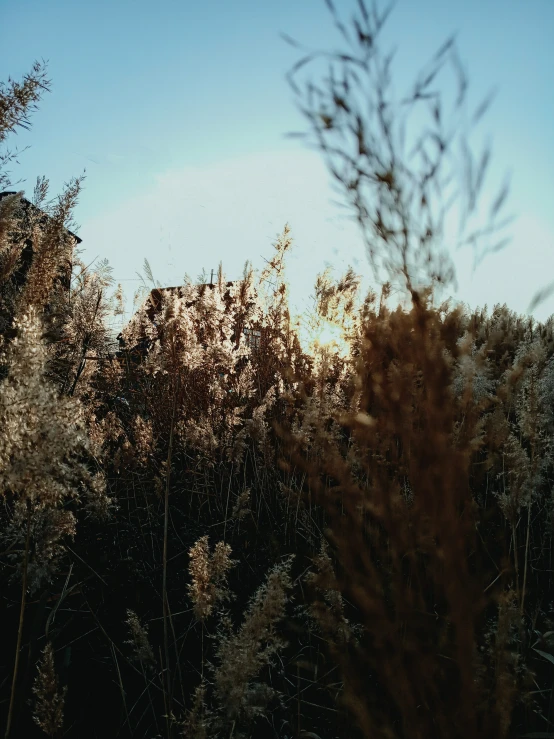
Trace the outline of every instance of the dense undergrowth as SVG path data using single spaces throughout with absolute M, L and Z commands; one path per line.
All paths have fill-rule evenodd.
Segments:
M 221 270 L 213 285 L 186 282 L 180 289 L 158 290 L 146 299 L 115 347 L 107 319 L 115 311 L 108 270 L 87 268 L 71 250 L 66 231 L 82 182 L 73 180 L 57 200 L 47 204 L 47 183 L 39 179 L 33 202 L 51 216 L 45 228 L 18 218 L 16 196 L 0 200 L 0 267 L 3 326 L 0 407 L 1 554 L 3 645 L 0 661 L 0 704 L 6 735 L 73 737 L 388 737 L 392 738 L 554 736 L 553 680 L 554 650 L 553 531 L 554 325 L 515 315 L 506 306 L 474 311 L 433 301 L 433 286 L 448 276 L 444 257 L 437 258 L 428 231 L 439 232 L 423 200 L 430 178 L 409 179 L 399 160 L 389 161 L 394 148 L 389 120 L 380 109 L 383 150 L 353 127 L 360 165 L 391 164 L 371 181 L 374 212 L 354 187 L 360 224 L 373 227 L 373 258 L 385 244 L 383 268 L 407 286 L 408 305 L 391 307 L 390 285 L 364 296 L 352 271 L 336 282 L 324 274 L 316 284 L 313 323 L 328 322 L 343 331 L 342 346 L 303 345 L 289 310 L 284 264 L 293 239 L 287 225 L 261 275 L 246 269 L 241 281 L 228 283 Z M 0 142 L 25 118 L 48 84 L 39 64 L 24 81 L 1 89 Z M 378 32 L 382 19 L 361 12 L 359 41 L 368 52 L 370 29 Z M 33 260 L 23 283 L 15 278 L 26 238 L 33 239 Z M 331 111 L 311 119 L 324 151 Z M 361 118 L 331 86 L 337 114 Z M 404 197 L 408 186 L 419 192 L 420 220 Z M 71 290 L 57 278 L 71 260 Z M 419 259 L 429 267 L 425 283 Z

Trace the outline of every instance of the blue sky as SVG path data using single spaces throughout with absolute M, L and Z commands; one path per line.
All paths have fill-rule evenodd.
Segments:
M 360 234 L 333 202 L 336 198 L 320 155 L 283 135 L 306 128 L 284 76 L 300 55 L 279 37 L 283 31 L 310 48 L 333 49 L 341 44 L 323 0 L 282 0 L 278 2 L 161 0 L 156 4 L 142 0 L 98 0 L 94 3 L 59 0 L 0 0 L 0 79 L 21 78 L 36 59 L 46 58 L 53 87 L 32 119 L 33 128 L 10 138 L 10 148 L 31 145 L 13 169 L 14 178 L 27 180 L 20 186 L 30 195 L 37 175 L 46 175 L 55 194 L 67 180 L 86 171 L 85 187 L 75 213 L 87 260 L 108 257 L 117 279 L 131 296 L 145 257 L 162 284 L 179 284 L 186 272 L 194 276 L 223 262 L 228 278 L 238 277 L 247 258 L 258 268 L 287 220 L 296 241 L 289 272 L 294 300 L 309 292 L 315 275 L 328 263 L 340 270 L 350 263 L 364 275 L 370 275 Z M 506 172 L 512 173 L 509 210 L 517 216 L 509 248 L 488 258 L 473 275 L 471 252 L 457 254 L 459 287 L 456 297 L 474 306 L 502 302 L 523 313 L 537 289 L 554 279 L 554 101 L 553 0 L 468 0 L 461 2 L 398 0 L 382 37 L 384 48 L 398 47 L 393 73 L 397 91 L 406 90 L 413 76 L 452 32 L 457 31 L 459 47 L 470 81 L 470 99 L 476 105 L 492 86 L 499 92 L 482 125 L 482 135 L 492 135 L 493 151 L 489 196 L 499 187 Z M 554 312 L 554 296 L 534 312 L 540 320 Z M 335 1 L 346 20 L 353 5 L 349 0 Z

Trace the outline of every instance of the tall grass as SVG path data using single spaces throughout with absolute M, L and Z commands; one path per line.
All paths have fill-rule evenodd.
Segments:
M 214 282 L 151 290 L 114 347 L 108 321 L 119 310 L 107 264 L 87 268 L 72 250 L 66 234 L 82 182 L 74 179 L 55 204 L 46 204 L 47 182 L 39 179 L 34 200 L 51 217 L 41 224 L 22 222 L 15 197 L 0 199 L 0 267 L 3 320 L 0 398 L 1 563 L 5 644 L 0 661 L 0 698 L 6 736 L 259 737 L 545 737 L 554 735 L 552 665 L 554 659 L 552 586 L 554 342 L 552 320 L 540 325 L 499 305 L 490 312 L 438 303 L 438 290 L 454 277 L 442 239 L 441 190 L 451 138 L 443 138 L 441 100 L 432 97 L 429 110 L 440 145 L 434 155 L 424 137 L 414 166 L 404 155 L 399 137 L 404 111 L 387 98 L 390 64 L 377 47 L 384 16 L 360 3 L 350 30 L 327 2 L 350 51 L 330 60 L 339 66 L 322 86 L 307 88 L 303 108 L 315 139 L 357 214 L 381 288 L 364 296 L 352 269 L 336 281 L 327 273 L 318 276 L 309 326 L 315 334 L 323 322 L 336 327 L 336 344 L 304 343 L 289 306 L 285 270 L 293 233 L 286 225 L 261 275 L 246 267 L 242 280 L 229 283 L 221 268 Z M 46 85 L 44 67 L 36 64 L 28 79 L 0 88 L 0 141 L 26 119 Z M 407 107 L 418 105 L 434 77 L 452 64 L 466 90 L 453 43 L 448 41 L 416 84 Z M 487 155 L 461 190 L 468 219 L 475 208 Z M 27 240 L 32 239 L 33 258 L 23 283 L 15 279 Z M 365 73 L 370 116 L 365 119 L 354 87 Z M 491 211 L 490 237 L 504 196 L 501 192 Z M 393 287 L 403 289 L 407 302 L 392 306 Z M 61 278 L 69 260 L 73 274 L 69 287 Z

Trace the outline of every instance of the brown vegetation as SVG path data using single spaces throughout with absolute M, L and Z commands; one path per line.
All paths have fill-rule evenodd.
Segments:
M 432 80 L 455 55 L 451 41 L 438 53 L 408 102 L 428 101 L 439 147 L 431 154 L 428 139 L 419 140 L 420 163 L 409 167 L 399 143 L 394 107 L 386 96 L 388 69 L 375 44 L 384 19 L 362 3 L 351 34 L 334 15 L 352 51 L 337 58 L 342 76 L 330 75 L 328 89 L 312 89 L 304 111 L 361 224 L 374 265 L 387 276 L 380 293 L 363 296 L 352 270 L 335 283 L 327 273 L 316 282 L 313 322 L 329 321 L 341 329 L 346 352 L 323 346 L 303 347 L 289 309 L 284 267 L 293 239 L 286 225 L 261 276 L 246 268 L 242 281 L 228 282 L 221 269 L 213 284 L 154 290 L 114 346 L 107 319 L 116 310 L 106 263 L 93 271 L 82 264 L 65 237 L 82 182 L 74 179 L 55 204 L 47 206 L 45 180 L 38 183 L 34 204 L 51 218 L 41 230 L 19 220 L 12 197 L 0 199 L 0 294 L 6 314 L 0 386 L 1 567 L 5 648 L 0 659 L 0 702 L 5 736 L 102 737 L 380 737 L 389 739 L 553 737 L 554 598 L 552 592 L 554 336 L 552 320 L 540 325 L 497 305 L 491 312 L 450 307 L 432 299 L 453 274 L 441 241 L 440 198 L 444 159 L 453 139 L 443 133 L 439 99 L 424 97 Z M 37 64 L 23 83 L 0 88 L 0 144 L 26 117 L 46 85 L 43 66 Z M 356 108 L 354 69 L 369 76 L 370 119 Z M 32 259 L 23 281 L 14 280 L 26 240 L 33 238 Z M 463 190 L 470 216 L 483 172 Z M 391 307 L 391 284 L 406 290 L 408 307 Z M 328 139 L 338 131 L 355 143 L 354 154 Z M 61 287 L 56 277 L 70 258 L 72 283 Z M 487 236 L 495 232 L 503 192 L 494 204 Z M 247 330 L 261 331 L 259 344 Z

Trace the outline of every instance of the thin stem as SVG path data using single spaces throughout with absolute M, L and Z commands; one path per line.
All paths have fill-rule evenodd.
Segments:
M 528 508 L 528 516 L 526 538 L 525 550 L 524 571 L 522 590 L 520 608 L 520 616 L 523 617 L 524 606 L 526 590 L 526 585 L 528 566 L 528 555 L 529 547 L 530 527 L 531 503 L 529 503 Z
M 168 629 L 169 611 L 167 595 L 167 577 L 168 543 L 169 503 L 169 497 L 172 453 L 177 400 L 177 388 L 175 385 L 174 393 L 172 414 L 166 472 L 166 480 L 164 502 L 164 529 L 163 552 L 163 577 L 162 588 L 163 610 L 164 636 L 164 652 L 168 700 L 167 723 L 167 732 L 169 738 L 171 735 L 171 678 L 169 664 L 169 638 Z
M 517 542 L 516 531 L 517 523 L 512 522 L 512 541 L 514 553 L 514 560 L 516 576 L 516 589 L 519 593 L 519 570 L 518 559 Z
M 223 536 L 223 541 L 226 542 L 226 532 L 228 516 L 228 512 L 230 495 L 231 482 L 233 478 L 232 475 L 232 467 L 231 469 L 231 473 L 229 477 L 229 483 L 228 487 L 226 504 L 225 513 L 224 527 Z
M 520 609 L 520 619 L 523 619 L 524 606 L 526 590 L 526 586 L 528 566 L 529 539 L 530 537 L 530 523 L 532 500 L 532 495 L 528 505 L 528 514 L 526 538 L 523 582 Z M 535 440 L 536 436 L 534 432 L 531 447 L 531 463 L 533 476 L 533 480 L 535 477 L 536 466 L 535 447 Z M 534 388 L 533 376 L 531 374 L 532 386 Z M 537 431 L 534 427 L 533 432 Z
M 201 626 L 201 678 L 203 681 L 204 675 L 204 622 L 202 619 Z
M 28 508 L 27 515 L 27 526 L 23 568 L 23 576 L 19 623 L 14 667 L 11 690 L 10 702 L 6 728 L 5 737 L 7 739 L 10 733 L 13 715 L 15 701 L 16 687 L 22 638 L 26 600 L 28 565 L 28 559 L 30 540 L 30 511 Z

